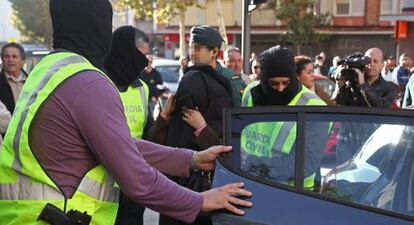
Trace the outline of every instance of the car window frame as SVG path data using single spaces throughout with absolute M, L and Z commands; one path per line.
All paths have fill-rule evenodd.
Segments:
M 288 114 L 296 114 L 297 118 L 297 140 L 305 140 L 306 116 L 310 114 L 339 114 L 362 115 L 385 116 L 405 118 L 414 122 L 414 115 L 412 111 L 408 110 L 396 110 L 376 108 L 360 107 L 332 106 L 260 106 L 256 107 L 250 107 L 228 108 L 224 108 L 223 127 L 223 141 L 224 145 L 231 145 L 232 136 L 231 129 L 232 119 L 233 115 L 266 114 L 273 114 L 277 113 Z M 232 153 L 227 153 L 217 159 L 221 165 L 233 173 L 250 180 L 256 182 L 276 188 L 319 199 L 335 203 L 344 205 L 363 210 L 414 222 L 414 216 L 412 216 L 396 212 L 369 206 L 318 193 L 312 192 L 303 188 L 304 171 L 305 147 L 304 141 L 296 141 L 295 169 L 295 184 L 293 188 L 289 186 L 252 175 L 236 167 L 232 162 Z M 401 121 L 395 121 L 395 124 L 406 124 Z

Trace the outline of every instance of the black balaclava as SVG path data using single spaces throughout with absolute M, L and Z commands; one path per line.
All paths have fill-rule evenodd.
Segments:
M 62 49 L 74 52 L 83 56 L 91 62 L 97 68 L 102 69 L 106 58 L 110 50 L 112 33 L 112 6 L 108 0 L 50 0 L 50 11 L 53 29 L 53 47 L 56 49 Z
M 280 47 L 279 45 L 274 47 L 270 48 L 260 54 L 259 58 L 259 62 L 261 67 L 260 80 L 260 85 L 252 89 L 252 93 L 253 101 L 254 105 L 287 105 L 296 95 L 301 89 L 301 86 L 297 78 L 295 70 L 296 68 L 294 61 L 294 55 L 289 49 Z M 290 78 L 290 82 L 288 86 L 281 92 L 275 90 L 269 85 L 268 80 L 269 78 L 273 78 L 276 77 L 286 77 Z
M 144 54 L 139 51 L 136 47 L 135 42 L 135 28 L 131 26 L 122 26 L 115 30 L 113 34 L 112 47 L 109 55 L 105 63 L 105 68 L 109 77 L 115 84 L 120 90 L 125 89 L 130 85 L 139 77 L 141 72 L 148 64 L 148 60 Z M 141 31 L 137 29 L 137 32 L 143 32 Z

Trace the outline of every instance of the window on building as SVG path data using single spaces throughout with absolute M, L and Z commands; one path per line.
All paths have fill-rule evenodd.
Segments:
M 362 47 L 362 43 L 361 40 L 355 39 L 343 39 L 339 41 L 339 48 L 342 49 L 360 49 Z
M 391 0 L 381 0 L 381 14 L 392 14 L 393 12 L 393 1 Z
M 350 13 L 350 0 L 336 0 L 336 15 L 349 15 Z

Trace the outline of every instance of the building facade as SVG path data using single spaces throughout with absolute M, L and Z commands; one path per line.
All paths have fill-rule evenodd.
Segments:
M 382 21 L 391 21 L 395 26 L 394 33 L 394 37 L 396 41 L 397 45 L 396 55 L 398 56 L 403 53 L 407 53 L 412 56 L 414 56 L 414 0 L 388 0 L 386 10 L 381 14 L 380 19 Z
M 317 13 L 329 13 L 331 16 L 331 29 L 317 31 L 330 34 L 330 38 L 322 43 L 318 44 L 303 46 L 300 48 L 302 54 L 314 56 L 323 50 L 330 59 L 337 55 L 343 57 L 354 52 L 363 52 L 370 47 L 380 47 L 384 52 L 386 56 L 391 55 L 395 56 L 396 52 L 396 42 L 394 38 L 394 26 L 395 22 L 382 19 L 381 18 L 396 7 L 398 7 L 393 0 L 318 0 L 314 10 Z M 280 36 L 286 31 L 282 23 L 276 19 L 274 9 L 264 8 L 260 7 L 251 13 L 251 51 L 258 54 L 269 47 L 280 44 Z M 142 23 L 143 27 L 152 27 L 147 32 L 152 34 L 156 41 L 160 56 L 163 54 L 169 58 L 178 56 L 175 53 L 178 48 L 178 18 L 167 24 L 158 24 L 155 26 L 149 26 Z M 242 0 L 221 0 L 224 21 L 229 41 L 229 45 L 241 47 L 242 19 Z M 206 24 L 211 26 L 218 27 L 216 0 L 197 0 L 199 4 L 204 5 L 202 9 L 194 7 L 189 8 L 185 14 L 186 22 L 186 34 L 188 35 L 192 26 L 195 25 Z

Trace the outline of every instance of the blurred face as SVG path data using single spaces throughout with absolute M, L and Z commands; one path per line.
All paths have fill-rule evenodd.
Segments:
M 310 62 L 309 64 L 305 65 L 303 69 L 300 73 L 298 77 L 301 83 L 307 87 L 308 88 L 313 89 L 314 87 L 314 77 L 312 76 L 313 72 L 313 66 Z
M 365 56 L 369 56 L 371 59 L 371 63 L 366 66 L 365 68 L 365 72 L 368 77 L 374 77 L 379 76 L 384 65 L 383 62 L 383 54 L 380 50 L 376 49 L 372 50 L 368 50 L 365 54 Z
M 269 78 L 268 81 L 269 86 L 271 86 L 273 90 L 280 92 L 283 92 L 290 83 L 291 79 L 288 77 L 272 77 L 274 78 Z
M 237 73 L 237 74 L 241 74 L 242 68 L 242 61 L 241 54 L 238 52 L 232 52 L 228 54 L 228 59 L 225 60 L 225 63 L 226 67 L 231 69 Z
M 214 50 L 210 49 L 206 46 L 199 45 L 198 43 L 191 42 L 189 45 L 189 53 L 191 61 L 196 65 L 199 64 L 211 64 L 216 54 Z
M 9 47 L 4 50 L 4 56 L 2 59 L 3 63 L 3 67 L 6 73 L 13 76 L 17 77 L 19 75 L 24 64 L 24 61 L 21 56 L 19 49 L 13 47 Z

